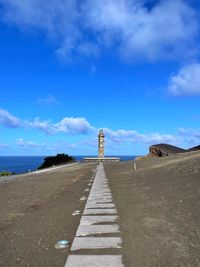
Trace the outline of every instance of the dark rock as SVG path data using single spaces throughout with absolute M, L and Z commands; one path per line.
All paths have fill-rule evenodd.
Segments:
M 187 150 L 174 146 L 167 144 L 156 144 L 158 145 L 154 145 L 150 146 L 149 151 L 148 157 L 163 157 L 177 154 L 181 153 L 185 153 Z
M 200 145 L 193 147 L 187 150 L 189 152 L 196 151 L 200 150 Z

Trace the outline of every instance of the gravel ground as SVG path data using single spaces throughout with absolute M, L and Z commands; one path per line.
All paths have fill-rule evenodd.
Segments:
M 192 152 L 159 159 L 149 159 L 136 161 L 137 170 L 134 170 L 133 162 L 104 163 L 105 170 L 120 219 L 119 224 L 123 240 L 121 253 L 126 267 L 200 267 L 200 152 Z M 81 215 L 72 216 L 72 212 L 76 209 L 84 210 L 85 201 L 80 201 L 80 197 L 89 195 L 89 191 L 83 191 L 88 187 L 88 183 L 98 163 L 86 163 L 41 173 L 24 175 L 0 184 L 0 266 L 33 266 L 50 267 L 59 266 L 63 267 L 70 251 L 70 247 L 66 250 L 59 251 L 54 248 L 56 242 L 61 239 L 66 239 L 72 242 L 79 224 Z
M 135 171 L 133 167 L 133 162 L 122 162 L 118 164 L 105 164 L 105 170 L 110 182 L 110 185 L 120 218 L 120 226 L 123 237 L 123 257 L 126 267 L 146 267 L 189 266 L 196 267 L 200 266 L 200 167 L 200 153 L 196 152 L 159 159 L 152 159 L 142 160 L 137 162 L 137 170 Z
M 6 267 L 23 266 L 51 267 L 58 266 L 64 266 L 69 250 L 60 251 L 54 248 L 56 242 L 61 239 L 68 239 L 71 243 L 75 234 L 80 220 L 80 216 L 72 216 L 72 212 L 76 209 L 83 210 L 85 203 L 80 201 L 80 197 L 89 193 L 83 191 L 87 186 L 89 178 L 92 176 L 93 172 L 96 167 L 96 163 L 80 164 L 46 172 L 36 173 L 18 176 L 13 180 L 0 184 L 0 266 Z

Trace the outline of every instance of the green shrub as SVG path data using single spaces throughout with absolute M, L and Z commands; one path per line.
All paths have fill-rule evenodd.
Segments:
M 65 153 L 61 154 L 57 154 L 56 156 L 50 156 L 45 158 L 43 163 L 38 168 L 38 170 L 54 166 L 55 165 L 57 165 L 67 163 L 74 161 L 75 161 L 75 159 L 67 154 L 63 154 Z
M 2 171 L 1 173 L 0 171 L 0 176 L 8 176 L 14 174 L 14 173 L 7 171 Z

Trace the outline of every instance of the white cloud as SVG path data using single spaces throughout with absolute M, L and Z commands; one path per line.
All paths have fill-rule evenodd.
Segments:
M 120 144 L 120 143 L 124 143 L 128 142 L 135 143 L 143 145 L 149 145 L 161 143 L 166 143 L 175 144 L 179 141 L 177 137 L 169 134 L 152 133 L 146 134 L 138 133 L 137 131 L 127 130 L 120 130 L 114 131 L 110 129 L 106 128 L 103 130 L 105 131 L 105 135 L 109 138 L 110 141 Z
M 81 118 L 65 117 L 60 121 L 56 123 L 52 123 L 50 120 L 46 121 L 39 120 L 41 119 L 37 117 L 35 120 L 31 121 L 26 121 L 26 125 L 30 127 L 38 129 L 48 134 L 63 133 L 71 135 L 86 134 L 87 134 L 94 129 L 93 128 L 90 124 L 85 118 Z
M 5 127 L 12 128 L 16 128 L 20 126 L 21 124 L 20 119 L 14 116 L 7 111 L 3 109 L 0 109 L 0 125 L 7 126 Z
M 197 14 L 194 8 L 189 5 L 188 1 L 184 0 L 168 0 L 154 1 L 150 8 L 149 5 L 149 0 L 85 0 L 81 1 L 73 0 L 53 0 L 49 1 L 33 0 L 26 1 L 16 0 L 0 0 L 4 8 L 3 19 L 8 23 L 12 23 L 24 29 L 34 28 L 42 30 L 57 42 L 58 46 L 57 53 L 62 56 L 66 57 L 87 56 L 98 56 L 100 52 L 111 48 L 114 54 L 113 46 L 123 58 L 133 61 L 137 58 L 141 58 L 153 61 L 162 58 L 176 58 L 184 55 L 189 56 L 195 48 L 195 38 L 198 33 L 198 25 Z
M 111 44 L 116 43 L 121 54 L 123 56 L 128 59 L 141 58 L 152 60 L 169 57 L 180 56 L 183 51 L 190 53 L 189 47 L 193 42 L 198 30 L 197 21 L 195 15 L 195 11 L 184 1 L 179 0 L 159 1 L 150 9 L 149 9 L 144 5 L 150 1 L 142 1 L 106 0 L 98 1 L 88 0 L 85 8 L 85 12 L 88 13 L 88 28 L 93 24 L 93 29 L 98 31 L 100 42 L 105 42 L 108 46 Z
M 48 95 L 45 97 L 39 97 L 37 100 L 38 103 L 43 105 L 52 106 L 50 105 L 55 105 L 59 104 L 59 101 L 52 95 Z
M 90 124 L 85 118 L 81 117 L 65 117 L 58 122 L 53 122 L 49 120 L 43 121 L 39 118 L 36 118 L 32 121 L 24 121 L 20 119 L 15 117 L 7 111 L 0 109 L 0 122 L 3 126 L 12 128 L 13 127 L 23 127 L 27 129 L 37 129 L 48 134 L 55 135 L 59 133 L 63 133 L 67 135 L 87 135 L 89 138 L 86 140 L 82 140 L 80 144 L 87 146 L 96 147 L 97 141 L 97 137 L 98 129 Z M 162 143 L 166 143 L 175 145 L 180 146 L 185 145 L 188 147 L 194 146 L 200 144 L 200 129 L 188 129 L 180 128 L 176 134 L 162 134 L 158 132 L 150 132 L 145 134 L 134 130 L 128 130 L 122 129 L 118 130 L 114 130 L 107 128 L 103 128 L 106 138 L 106 142 L 108 146 L 112 147 L 120 145 L 129 144 L 137 144 L 143 146 L 148 146 L 154 144 Z M 22 147 L 29 148 L 47 149 L 48 148 L 47 144 L 38 144 L 32 141 L 28 141 L 21 138 L 17 140 L 17 144 Z M 64 147 L 70 149 L 77 149 L 81 145 L 78 143 L 62 143 L 55 143 L 53 147 Z M 4 148 L 9 147 L 5 144 L 0 144 L 0 148 Z
M 49 121 L 45 120 L 47 121 L 41 121 L 39 117 L 37 117 L 32 121 L 25 121 L 25 125 L 32 128 L 38 129 L 48 134 L 53 134 L 54 132 L 52 128 L 51 122 L 48 120 Z
M 21 147 L 28 148 L 37 148 L 38 146 L 39 145 L 32 141 L 27 141 L 22 138 L 21 138 L 17 140 L 17 144 Z
M 172 76 L 171 75 L 169 87 L 168 89 L 170 94 L 177 96 L 185 96 L 200 95 L 200 64 L 196 63 L 195 64 L 187 65 L 180 69 L 178 73 Z
M 92 130 L 93 130 L 93 128 L 88 121 L 84 118 L 77 118 L 69 117 L 71 118 L 65 117 L 59 122 L 53 125 L 54 131 L 56 132 L 60 132 L 74 134 L 86 134 Z
M 34 128 L 42 131 L 48 134 L 65 133 L 65 134 L 74 135 L 84 134 L 83 135 L 90 133 L 90 132 L 95 130 L 85 118 L 81 117 L 65 117 L 58 122 L 54 123 L 53 123 L 49 120 L 42 120 L 38 117 L 31 121 L 25 120 L 26 121 L 21 120 L 13 115 L 7 111 L 3 109 L 0 109 L 0 125 L 10 128 L 24 127 L 27 128 Z
M 79 19 L 80 15 L 79 9 L 79 5 L 77 0 L 53 0 L 49 1 L 31 0 L 26 1 L 16 0 L 17 1 L 9 0 L 0 0 L 0 2 L 4 8 L 3 18 L 4 22 L 10 23 L 14 23 L 18 27 L 24 30 L 35 29 L 44 31 L 49 37 L 54 39 L 58 43 L 59 49 L 60 54 L 65 54 L 66 56 L 73 51 L 74 47 L 77 46 L 79 40 L 81 36 L 81 33 L 78 27 L 77 23 Z
M 178 132 L 178 133 L 182 138 L 183 142 L 185 142 L 189 148 L 190 147 L 200 145 L 200 129 L 192 129 L 184 128 L 180 128 Z

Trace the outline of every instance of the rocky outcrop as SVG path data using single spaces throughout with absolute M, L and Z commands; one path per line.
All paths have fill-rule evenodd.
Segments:
M 145 156 L 135 158 L 137 159 L 135 160 L 148 159 L 146 158 L 159 157 L 164 157 L 173 155 L 180 154 L 188 152 L 191 152 L 200 151 L 200 145 L 196 146 L 186 150 L 172 145 L 166 144 L 157 144 L 149 147 L 149 154 Z
M 200 145 L 193 147 L 187 150 L 189 152 L 196 151 L 200 150 Z
M 148 157 L 163 157 L 177 154 L 181 153 L 185 153 L 187 150 L 174 146 L 166 144 L 156 144 L 158 145 L 154 145 L 150 146 L 149 151 Z

